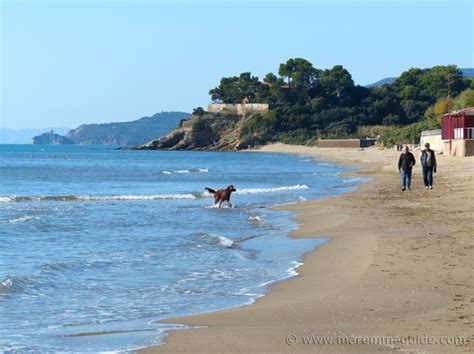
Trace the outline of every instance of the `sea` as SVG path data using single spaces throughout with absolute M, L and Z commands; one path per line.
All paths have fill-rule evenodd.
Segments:
M 353 191 L 363 179 L 341 175 L 354 169 L 304 156 L 270 153 L 157 151 L 126 151 L 107 146 L 0 145 L 0 351 L 91 351 L 124 352 L 163 343 L 169 330 L 186 328 L 181 324 L 161 324 L 161 319 L 247 305 L 267 293 L 271 284 L 297 275 L 304 254 L 326 241 L 332 235 L 316 234 L 314 239 L 292 239 L 288 234 L 298 226 L 292 213 L 271 210 L 276 206 L 312 199 L 320 199 Z M 237 190 L 232 196 L 233 207 L 215 208 L 213 198 L 204 188 L 221 189 L 233 184 Z

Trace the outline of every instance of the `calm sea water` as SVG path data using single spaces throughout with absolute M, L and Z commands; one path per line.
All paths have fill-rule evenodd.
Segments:
M 354 189 L 361 179 L 339 176 L 349 169 L 308 158 L 282 154 L 145 151 L 119 151 L 105 147 L 74 146 L 0 145 L 0 329 L 0 350 L 68 351 L 112 351 L 129 350 L 162 342 L 167 329 L 181 326 L 156 323 L 159 319 L 244 305 L 263 295 L 270 283 L 295 275 L 303 254 L 326 240 L 323 235 L 318 239 L 290 239 L 287 234 L 296 227 L 289 213 L 271 211 L 270 207 L 306 199 L 322 198 Z M 204 187 L 222 188 L 232 183 L 238 189 L 232 199 L 235 208 L 212 209 L 213 199 L 204 193 Z M 104 335 L 74 336 L 95 332 L 112 332 Z

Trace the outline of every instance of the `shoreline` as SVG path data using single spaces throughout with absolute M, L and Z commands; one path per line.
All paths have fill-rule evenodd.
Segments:
M 442 186 L 447 186 L 446 176 L 440 173 L 435 180 L 441 187 L 438 193 L 436 188 L 424 197 L 420 186 L 405 195 L 399 191 L 398 174 L 394 165 L 399 153 L 390 150 L 320 149 L 302 146 L 290 146 L 277 144 L 264 147 L 258 151 L 292 153 L 316 157 L 333 162 L 361 166 L 361 170 L 349 174 L 373 177 L 369 182 L 361 183 L 356 191 L 325 199 L 304 201 L 276 209 L 295 212 L 299 228 L 291 233 L 291 237 L 299 238 L 331 236 L 330 239 L 304 255 L 298 275 L 272 284 L 265 296 L 256 299 L 253 304 L 219 311 L 163 320 L 160 323 L 174 323 L 201 327 L 170 331 L 163 344 L 137 351 L 141 353 L 170 352 L 295 352 L 317 350 L 327 352 L 361 352 L 400 349 L 438 351 L 463 351 L 474 348 L 470 334 L 474 326 L 472 313 L 474 299 L 468 294 L 472 291 L 469 257 L 473 255 L 472 240 L 468 237 L 472 230 L 468 217 L 461 221 L 464 229 L 455 242 L 459 245 L 453 250 L 446 249 L 443 240 L 447 231 L 438 219 L 424 231 L 423 222 L 440 197 L 453 202 L 453 193 L 443 193 Z M 397 336 L 402 338 L 428 336 L 439 338 L 447 336 L 464 336 L 462 345 L 406 343 L 385 343 L 307 344 L 301 343 L 302 337 L 310 335 L 335 337 L 342 336 Z M 462 165 L 458 172 L 464 173 L 466 180 L 458 182 L 462 190 L 467 185 L 466 202 L 472 207 L 473 194 L 467 178 L 473 175 L 472 169 L 466 168 L 474 159 L 441 158 L 440 165 Z M 441 253 L 449 253 L 453 268 L 457 266 L 454 282 L 451 266 L 445 267 L 446 259 L 432 259 L 428 268 L 413 258 L 431 259 L 430 254 L 426 249 L 441 246 Z M 427 208 L 415 201 L 417 197 L 426 199 Z M 405 219 L 412 219 L 415 229 L 404 223 Z M 420 184 L 419 175 L 414 175 L 414 183 Z M 288 343 L 288 337 L 294 336 L 296 343 Z M 451 213 L 461 208 L 452 206 Z M 448 217 L 448 225 L 455 226 Z

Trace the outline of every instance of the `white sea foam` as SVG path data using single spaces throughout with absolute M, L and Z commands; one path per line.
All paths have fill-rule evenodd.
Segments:
M 169 194 L 147 195 L 114 195 L 108 196 L 86 195 L 61 195 L 39 196 L 0 196 L 0 202 L 17 202 L 40 201 L 129 201 L 140 200 L 144 201 L 174 199 L 196 199 L 206 197 L 210 197 L 211 193 L 187 193 L 183 194 Z M 249 194 L 272 193 L 288 191 L 308 189 L 308 185 L 299 185 L 277 187 L 273 188 L 250 188 L 237 190 L 236 194 Z
M 304 264 L 305 263 L 294 261 L 291 263 L 294 265 L 287 270 L 290 277 L 298 275 L 297 268 L 298 268 Z
M 28 216 L 21 216 L 23 217 L 19 217 L 9 220 L 10 223 L 14 223 L 27 221 L 32 220 L 36 220 L 40 219 L 38 217 Z
M 182 174 L 200 172 L 208 172 L 208 168 L 193 168 L 191 169 L 173 170 L 162 170 L 161 173 L 164 174 L 170 175 L 173 174 Z
M 222 209 L 233 209 L 234 207 L 234 205 L 230 206 L 226 203 L 227 204 L 223 204 L 220 208 L 218 204 L 209 205 L 204 207 L 204 208 L 209 209 L 215 209 L 213 208 Z
M 179 199 L 197 199 L 197 195 L 190 194 L 169 194 L 147 195 L 115 195 L 107 196 L 85 195 L 63 195 L 41 196 L 19 196 L 1 197 L 0 201 L 9 202 L 47 201 L 134 201 L 145 200 L 143 201 L 154 200 Z M 23 219 L 18 221 L 24 221 Z
M 249 216 L 248 219 L 252 225 L 253 224 L 255 226 L 260 226 L 260 227 L 264 225 L 265 224 L 265 220 L 263 216 L 255 215 L 251 215 L 253 216 Z
M 259 222 L 263 222 L 263 218 L 260 216 L 257 215 L 253 216 L 249 216 L 248 220 L 250 221 Z
M 162 194 L 160 195 L 128 195 L 106 196 L 78 196 L 78 200 L 86 200 L 84 201 L 91 200 L 93 201 L 98 200 L 152 200 L 175 199 L 196 199 L 196 196 L 192 194 Z
M 364 182 L 368 180 L 367 178 L 355 177 L 353 178 L 348 179 L 341 181 L 344 183 L 363 182 Z
M 39 218 L 38 217 L 30 216 L 19 216 L 21 217 L 16 217 L 12 219 L 0 219 L 0 224 L 10 223 L 14 223 L 23 222 L 31 220 L 39 220 Z
M 6 288 L 11 288 L 13 285 L 13 281 L 9 278 L 5 278 L 7 279 L 4 279 L 1 283 L 2 286 Z
M 86 195 L 61 195 L 39 196 L 0 196 L 0 202 L 17 202 L 40 201 L 114 201 L 153 200 L 178 199 L 196 199 L 204 197 L 210 197 L 211 193 L 186 193 L 184 194 L 169 194 L 147 195 L 114 195 L 108 196 Z M 250 188 L 237 190 L 236 194 L 248 194 L 271 193 L 282 192 L 287 191 L 309 189 L 307 185 L 299 185 L 277 187 L 273 188 Z
M 291 268 L 290 266 L 287 270 L 287 275 L 280 278 L 261 283 L 256 286 L 259 287 L 264 287 L 271 284 L 279 282 L 298 275 L 299 274 L 297 270 L 297 268 L 298 268 L 304 264 L 304 263 L 296 261 L 292 261 L 291 264 Z
M 223 236 L 218 236 L 219 242 L 222 246 L 227 247 L 229 248 L 233 246 L 234 243 L 235 242 Z
M 276 279 L 261 283 L 255 286 L 250 288 L 246 287 L 241 289 L 237 294 L 242 295 L 246 295 L 250 297 L 248 302 L 245 304 L 250 304 L 254 303 L 256 299 L 257 299 L 266 295 L 255 291 L 256 289 L 264 287 L 287 279 L 298 275 L 297 269 L 305 263 L 301 263 L 303 262 L 292 261 L 290 266 L 287 270 L 287 275 Z
M 31 279 L 27 277 L 21 276 L 7 276 L 7 277 L 0 281 L 0 296 L 4 294 L 15 292 L 20 292 L 30 284 L 32 283 Z
M 287 191 L 298 190 L 308 189 L 309 187 L 306 185 L 302 185 L 298 184 L 298 185 L 289 186 L 285 186 L 272 188 L 257 188 L 239 189 L 234 193 L 239 194 L 252 194 L 267 193 L 271 193 Z
M 218 235 L 205 233 L 199 233 L 201 234 L 196 234 L 195 236 L 202 239 L 206 239 L 210 240 L 214 243 L 217 243 L 227 248 L 231 248 L 234 244 L 234 241 L 226 237 Z

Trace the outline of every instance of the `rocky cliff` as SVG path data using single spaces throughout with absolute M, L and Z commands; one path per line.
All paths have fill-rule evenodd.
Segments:
M 172 150 L 204 150 L 211 151 L 215 150 L 224 151 L 231 151 L 247 149 L 260 143 L 258 137 L 250 134 L 243 134 L 245 124 L 251 119 L 251 116 L 245 117 L 223 113 L 208 113 L 200 116 L 193 115 L 190 120 L 185 121 L 176 129 L 163 137 L 149 141 L 148 143 L 131 148 L 141 150 L 165 149 Z

